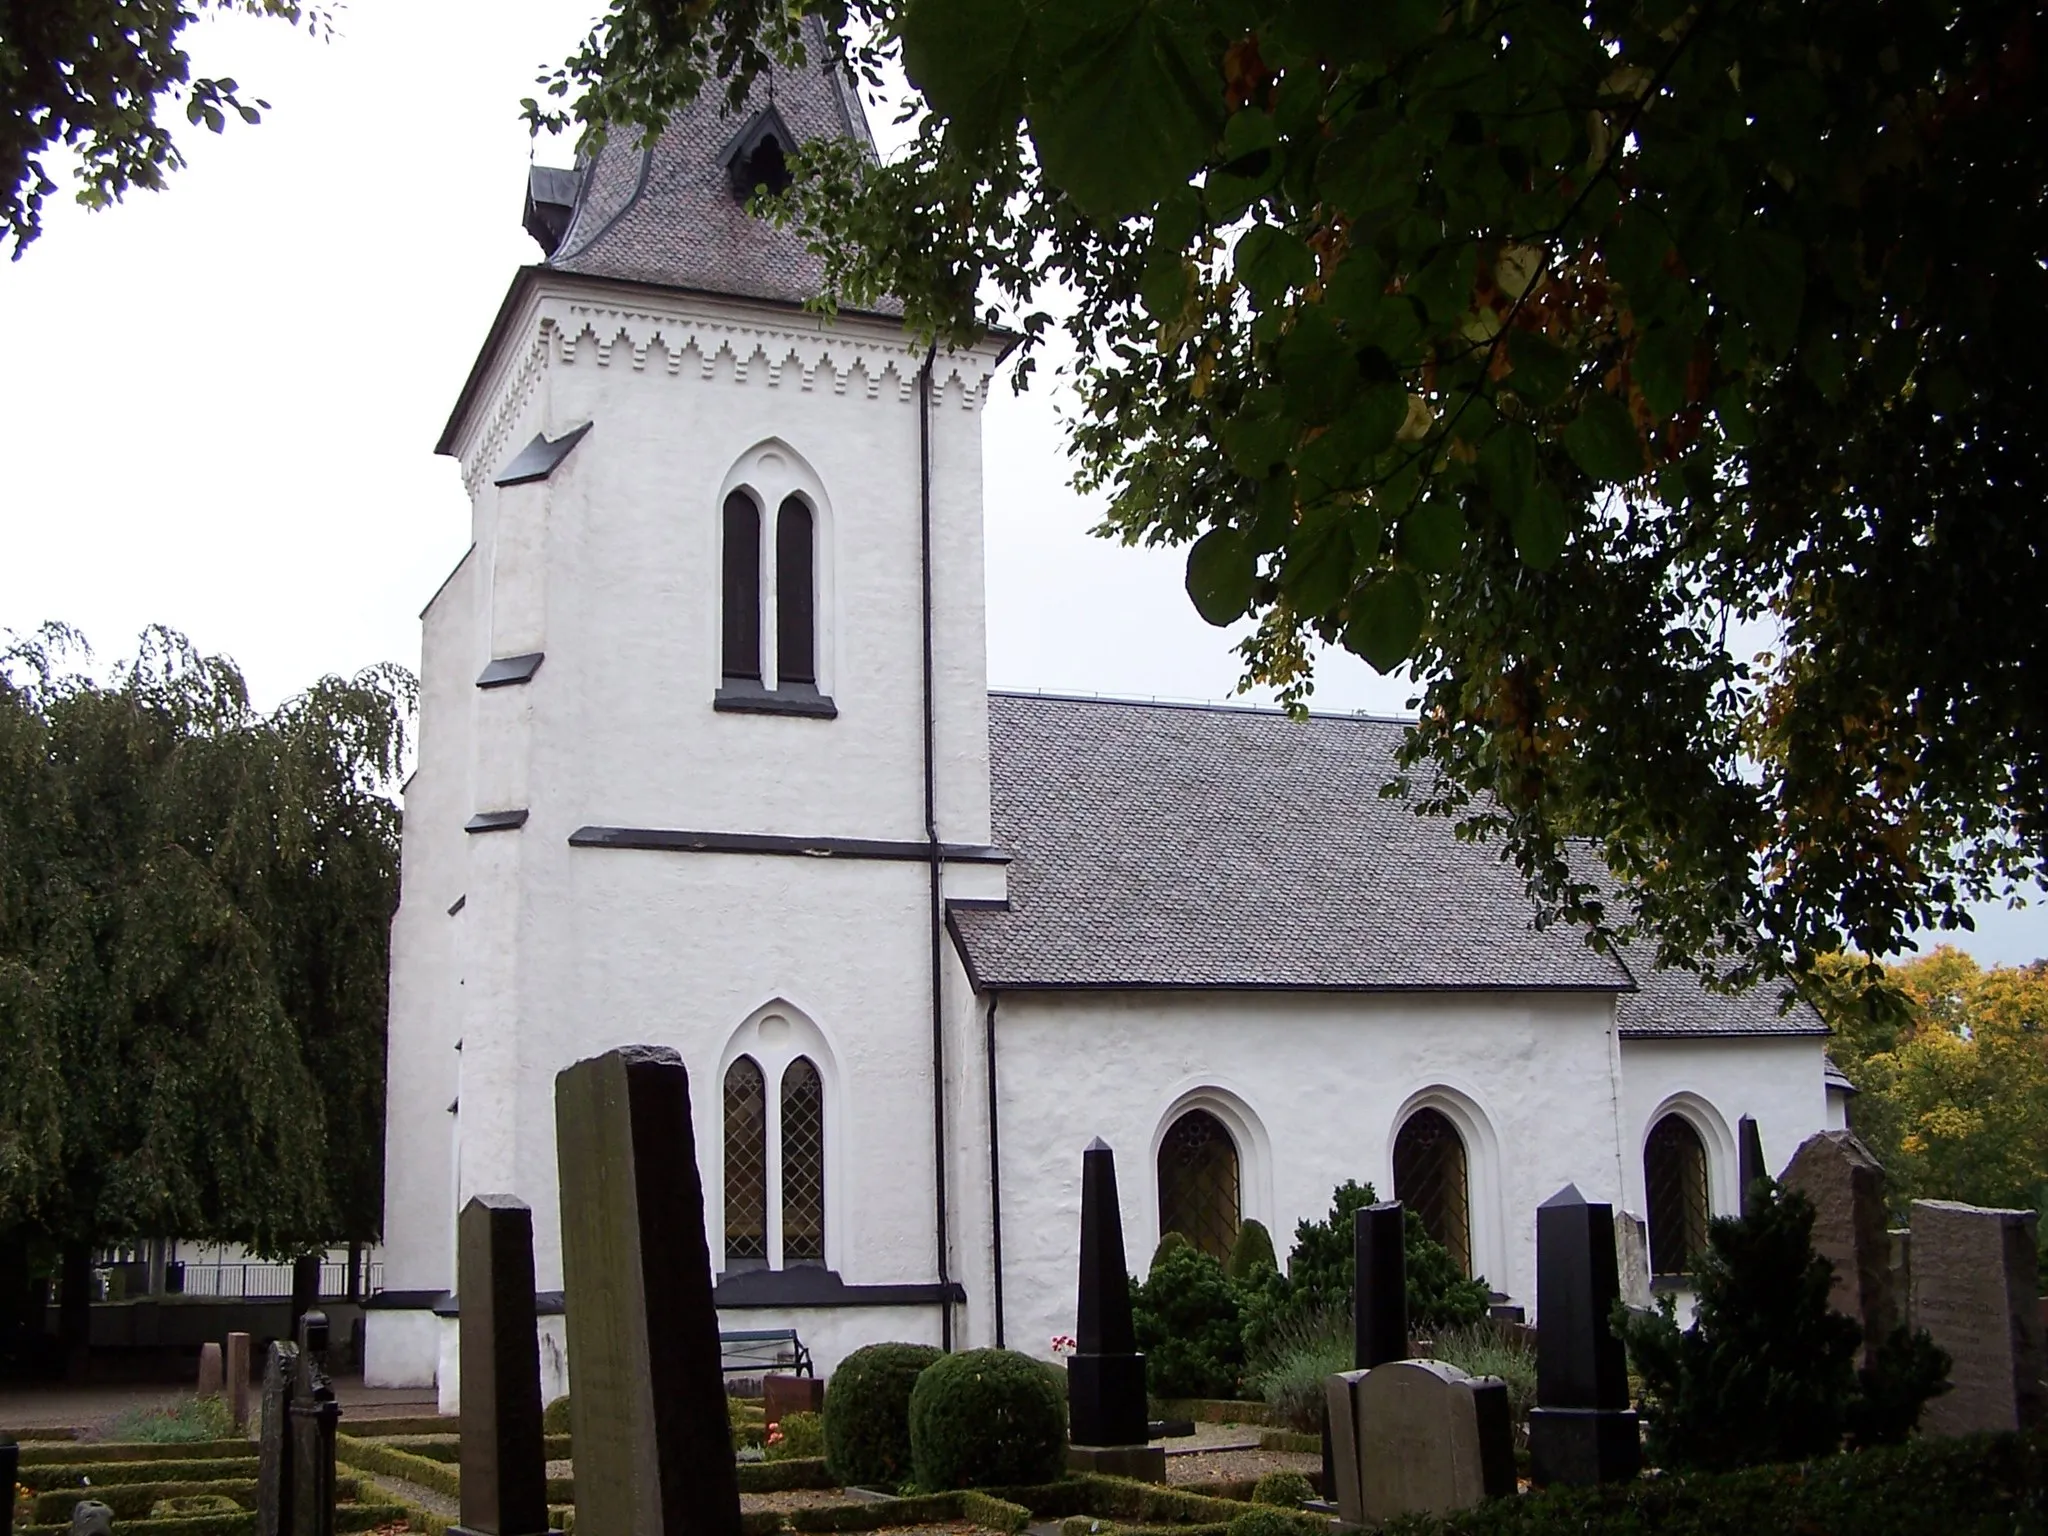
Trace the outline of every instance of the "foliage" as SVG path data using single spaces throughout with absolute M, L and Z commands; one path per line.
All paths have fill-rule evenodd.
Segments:
M 240 1513 L 243 1507 L 234 1497 L 220 1493 L 196 1493 L 163 1498 L 150 1505 L 149 1514 L 150 1519 L 179 1518 Z
M 2004 1208 L 2041 1209 L 2048 1205 L 2048 965 L 1982 969 L 1970 956 L 1947 946 L 1910 962 L 1878 968 L 1856 956 L 1833 957 L 1823 965 L 1820 1007 L 1835 1032 L 1830 1054 L 1861 1091 L 1852 1107 L 1856 1131 L 1886 1167 L 1888 1195 L 1902 1224 L 1912 1198 L 1939 1198 Z
M 910 1400 L 910 1431 L 915 1479 L 920 1488 L 931 1491 L 976 1487 L 1033 1485 L 1057 1480 L 1064 1472 L 1066 1415 L 1064 1399 L 1036 1360 L 1013 1350 L 981 1349 L 950 1354 L 933 1363 L 918 1377 Z
M 799 1411 L 784 1414 L 765 1439 L 764 1449 L 766 1460 L 813 1459 L 825 1456 L 825 1445 L 822 1415 L 816 1413 Z
M 913 87 L 914 142 L 883 167 L 843 141 L 805 145 L 780 211 L 807 230 L 837 301 L 900 297 L 912 326 L 957 341 L 1010 325 L 1031 363 L 1060 326 L 1075 350 L 1077 484 L 1111 496 L 1103 531 L 1133 543 L 1188 545 L 1188 594 L 1210 622 L 1256 621 L 1242 648 L 1249 677 L 1302 697 L 1317 638 L 1414 677 L 1421 718 L 1404 751 L 1432 807 L 1503 836 L 1545 906 L 1652 932 L 1671 956 L 1738 972 L 1804 964 L 1842 942 L 1882 955 L 1929 921 L 1968 925 L 1965 903 L 2041 869 L 2048 723 L 2031 690 L 2047 552 L 2032 535 L 2042 480 L 2042 329 L 2048 325 L 2048 162 L 2037 11 L 2009 0 L 1619 0 L 1168 1 L 1054 8 L 1019 0 L 833 0 L 834 47 L 874 85 L 899 56 Z M 758 70 L 803 56 L 794 0 L 615 0 L 531 118 L 649 131 L 711 81 L 737 100 Z M 1615 904 L 1565 856 L 1570 836 L 1591 836 L 1630 898 Z
M 187 122 L 220 133 L 230 113 L 255 124 L 269 103 L 244 96 L 236 79 L 193 77 L 180 34 L 206 10 L 279 18 L 321 36 L 332 34 L 331 8 L 295 0 L 40 0 L 32 5 L 11 7 L 0 42 L 0 210 L 15 244 L 15 258 L 40 234 L 43 202 L 57 187 L 47 157 L 60 146 L 77 156 L 78 201 L 96 209 L 117 201 L 134 185 L 155 190 L 186 161 L 169 128 L 156 118 L 165 101 L 181 101 Z
M 1760 1179 L 1748 1217 L 1715 1219 L 1709 1226 L 1707 1252 L 1695 1262 L 1697 1301 L 1694 1321 L 1681 1333 L 1668 1295 L 1657 1313 L 1629 1312 L 1617 1305 L 1616 1323 L 1641 1378 L 1650 1459 L 1667 1468 L 1718 1470 L 1832 1454 L 1841 1445 L 1859 1390 L 1854 1363 L 1862 1338 L 1858 1324 L 1829 1308 L 1832 1266 L 1812 1249 L 1813 1208 L 1803 1195 Z M 1907 1341 L 1887 1375 L 1863 1417 L 1867 1432 L 1884 1433 L 1917 1420 L 1921 1399 L 1908 1401 L 1935 1360 Z
M 567 1435 L 572 1433 L 570 1395 L 565 1394 L 548 1403 L 543 1411 L 542 1426 L 544 1435 Z
M 1279 1268 L 1271 1237 L 1264 1224 L 1254 1219 L 1246 1219 L 1241 1224 L 1226 1267 L 1227 1276 L 1238 1285 L 1256 1284 L 1268 1275 L 1278 1274 Z
M 1235 1396 L 1243 1363 L 1242 1306 L 1239 1294 L 1216 1259 L 1187 1244 L 1169 1249 L 1163 1246 L 1146 1280 L 1132 1283 L 1132 1309 L 1138 1347 L 1145 1354 L 1148 1389 L 1156 1397 L 1225 1398 Z
M 95 1439 L 108 1442 L 175 1443 L 209 1442 L 243 1438 L 227 1403 L 216 1394 L 163 1404 L 125 1408 L 98 1428 Z
M 1295 1310 L 1350 1316 L 1355 1268 L 1354 1219 L 1356 1212 L 1377 1202 L 1373 1185 L 1348 1181 L 1334 1189 L 1330 1216 L 1322 1222 L 1303 1221 L 1297 1225 L 1295 1247 L 1289 1259 L 1290 1303 Z M 1424 1333 L 1468 1325 L 1485 1317 L 1492 1293 L 1483 1279 L 1460 1276 L 1448 1251 L 1429 1237 L 1413 1209 L 1406 1211 L 1404 1240 L 1410 1332 Z
M 1291 1509 L 1316 1496 L 1313 1484 L 1301 1473 L 1283 1470 L 1266 1472 L 1257 1480 L 1252 1492 L 1252 1502 Z
M 1925 1403 L 1950 1389 L 1950 1358 L 1925 1329 L 1909 1331 L 1904 1325 L 1894 1328 L 1880 1346 L 1873 1361 L 1858 1370 L 1858 1395 L 1848 1404 L 1847 1421 L 1849 1445 L 1857 1449 L 1904 1443 L 1917 1427 Z
M 857 1349 L 842 1360 L 829 1381 L 824 1414 L 825 1454 L 834 1475 L 842 1484 L 888 1488 L 899 1486 L 911 1471 L 910 1400 L 918 1376 L 942 1355 L 934 1346 L 906 1343 L 881 1343 Z
M 1154 1249 L 1148 1269 L 1148 1274 L 1154 1272 L 1167 1257 L 1178 1250 L 1189 1249 L 1193 1246 L 1184 1234 L 1175 1231 L 1163 1233 Z
M 1330 1375 L 1354 1368 L 1355 1336 L 1350 1316 L 1330 1310 L 1292 1311 L 1281 1318 L 1258 1351 L 1252 1354 L 1245 1380 L 1248 1388 L 1273 1407 L 1281 1423 L 1305 1434 L 1319 1432 L 1325 1412 L 1325 1382 Z
M 1431 1342 L 1431 1357 L 1473 1375 L 1498 1377 L 1507 1385 L 1510 1416 L 1519 1437 L 1525 1439 L 1528 1414 L 1536 1401 L 1536 1352 L 1534 1335 L 1514 1326 L 1502 1326 L 1488 1321 L 1438 1333 Z
M 1262 1501 L 1229 1521 L 1225 1536 L 1304 1536 L 1304 1522 L 1294 1513 L 1275 1507 L 1273 1503 Z
M 0 1239 L 42 1234 L 71 1249 L 164 1232 L 236 1242 L 278 1258 L 346 1239 L 373 1239 L 381 1224 L 383 1076 L 389 921 L 396 904 L 399 812 L 385 792 L 399 769 L 416 684 L 395 666 L 324 679 L 267 715 L 252 710 L 240 672 L 163 628 L 145 632 L 137 655 L 99 682 L 79 667 L 89 654 L 74 634 L 54 627 L 0 649 L 0 1091 L 11 1111 L 0 1125 Z

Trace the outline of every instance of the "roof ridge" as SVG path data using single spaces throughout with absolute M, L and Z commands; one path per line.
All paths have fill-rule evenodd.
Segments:
M 1283 706 L 1153 695 L 1147 696 L 1090 693 L 1071 690 L 992 687 L 987 690 L 990 698 L 1036 699 L 1049 702 L 1099 704 L 1123 707 L 1259 716 L 1277 718 L 1293 718 Z M 1376 714 L 1366 710 L 1345 711 L 1311 709 L 1305 712 L 1308 719 L 1407 726 L 1418 724 L 1417 717 Z

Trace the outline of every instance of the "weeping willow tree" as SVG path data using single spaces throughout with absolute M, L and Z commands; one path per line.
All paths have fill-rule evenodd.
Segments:
M 253 708 L 239 670 L 164 628 L 145 632 L 134 657 L 95 677 L 82 639 L 56 626 L 0 647 L 0 1105 L 0 1238 L 17 1303 L 37 1270 L 61 1262 L 68 1349 L 83 1348 L 84 1288 L 94 1247 L 163 1234 L 235 1242 L 276 1257 L 375 1236 L 380 1218 L 388 925 L 397 900 L 399 811 L 387 794 L 399 768 L 416 689 L 410 674 L 390 665 L 321 681 L 268 714 Z

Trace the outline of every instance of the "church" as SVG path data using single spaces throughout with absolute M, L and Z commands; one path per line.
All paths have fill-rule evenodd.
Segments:
M 1264 1222 L 1279 1248 L 1351 1178 L 1403 1199 L 1502 1304 L 1534 1309 L 1534 1207 L 1565 1183 L 1646 1217 L 1657 1283 L 1681 1288 L 1709 1215 L 1737 1207 L 1737 1121 L 1754 1116 L 1772 1167 L 1847 1110 L 1817 1017 L 1597 952 L 1567 926 L 1539 928 L 1513 869 L 1382 794 L 1401 722 L 990 691 L 985 662 L 981 421 L 1004 341 L 933 354 L 890 313 L 812 313 L 821 265 L 797 234 L 749 215 L 750 191 L 782 180 L 787 151 L 822 134 L 869 139 L 858 96 L 833 72 L 781 70 L 736 114 L 707 99 L 681 113 L 650 148 L 619 134 L 572 170 L 531 171 L 524 220 L 545 258 L 516 273 L 439 440 L 471 495 L 472 545 L 423 610 L 418 769 L 404 791 L 402 894 L 391 953 L 384 1289 L 367 1312 L 367 1380 L 457 1393 L 454 1214 L 472 1194 L 509 1191 L 533 1205 L 548 1395 L 565 1389 L 553 1088 L 561 1068 L 627 1042 L 673 1046 L 686 1062 L 722 1327 L 796 1330 L 821 1374 L 859 1344 L 892 1339 L 1033 1351 L 1072 1331 L 1082 1149 L 1099 1135 L 1118 1152 L 1126 1251 L 1138 1266 L 1168 1230 L 1221 1257 L 1245 1220 Z

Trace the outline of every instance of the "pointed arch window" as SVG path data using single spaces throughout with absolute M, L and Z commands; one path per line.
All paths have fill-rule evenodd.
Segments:
M 1648 1232 L 1652 1272 L 1657 1275 L 1689 1275 L 1705 1247 L 1710 1208 L 1706 1149 L 1698 1131 L 1684 1116 L 1675 1112 L 1664 1115 L 1653 1128 L 1645 1146 L 1645 1176 L 1648 1211 Z
M 815 608 L 814 519 L 810 508 L 794 494 L 784 500 L 778 512 L 776 538 L 777 677 L 779 686 L 797 685 L 816 686 L 815 641 Z
M 724 1083 L 724 1212 L 726 1269 L 760 1268 L 767 1263 L 767 1107 L 763 1073 L 752 1057 L 740 1056 L 727 1071 Z
M 827 606 L 827 563 L 822 552 L 825 516 L 817 487 L 805 476 L 793 474 L 783 454 L 762 449 L 748 481 L 729 493 L 723 505 L 720 608 L 720 683 L 713 704 L 719 711 L 835 718 L 838 710 L 821 686 L 828 679 L 826 627 L 821 617 Z M 794 478 L 800 489 L 785 489 Z
M 781 1086 L 781 1135 L 782 1265 L 823 1264 L 825 1205 L 823 1091 L 818 1069 L 808 1058 L 798 1057 L 784 1071 Z
M 1190 1109 L 1175 1120 L 1162 1141 L 1158 1158 L 1160 1233 L 1177 1232 L 1196 1248 L 1221 1261 L 1227 1261 L 1238 1234 L 1241 1218 L 1240 1161 L 1237 1147 L 1222 1121 L 1204 1109 Z
M 726 498 L 723 515 L 721 614 L 722 618 L 722 675 L 726 680 L 759 684 L 763 677 L 761 650 L 761 555 L 760 510 L 750 494 L 737 489 Z
M 1396 1138 L 1393 1163 L 1395 1197 L 1417 1213 L 1428 1235 L 1447 1249 L 1461 1275 L 1471 1275 L 1469 1170 L 1466 1144 L 1451 1120 L 1438 1109 L 1424 1107 L 1409 1117 Z

